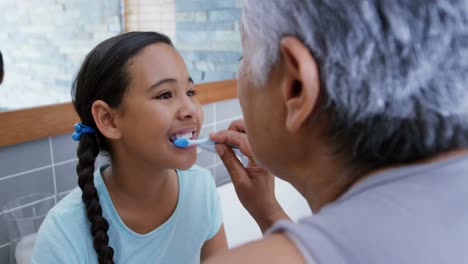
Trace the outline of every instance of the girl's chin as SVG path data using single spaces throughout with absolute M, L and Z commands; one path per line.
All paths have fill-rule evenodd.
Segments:
M 194 166 L 195 164 L 195 162 L 188 164 L 189 163 L 185 164 L 184 164 L 180 166 L 179 165 L 177 169 L 182 170 L 187 170 Z
M 195 154 L 194 157 L 190 157 L 190 159 L 186 159 L 178 164 L 177 169 L 182 170 L 187 170 L 194 166 L 197 159 Z

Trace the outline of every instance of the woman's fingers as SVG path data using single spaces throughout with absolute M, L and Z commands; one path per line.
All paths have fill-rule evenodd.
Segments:
M 246 156 L 250 159 L 253 159 L 252 154 L 250 146 L 248 140 L 247 135 L 244 133 L 231 130 L 223 130 L 218 132 L 210 134 L 210 139 L 219 144 L 224 144 L 232 148 L 238 148 L 242 154 Z
M 239 132 L 246 133 L 244 120 L 243 119 L 239 119 L 234 121 L 229 125 L 228 130 L 231 130 Z
M 230 148 L 223 144 L 217 144 L 215 147 L 221 159 L 229 174 L 234 185 L 236 186 L 244 184 L 249 180 L 245 168 L 241 162 Z

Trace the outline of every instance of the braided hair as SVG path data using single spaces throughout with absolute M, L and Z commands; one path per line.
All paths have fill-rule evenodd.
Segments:
M 109 143 L 97 128 L 91 112 L 91 107 L 96 100 L 101 100 L 105 102 L 111 107 L 116 107 L 120 105 L 131 78 L 127 69 L 127 62 L 144 48 L 151 44 L 164 43 L 173 46 L 171 41 L 167 36 L 154 32 L 129 32 L 112 37 L 104 41 L 95 47 L 86 57 L 73 83 L 72 96 L 74 107 L 84 125 L 95 128 L 96 134 L 86 133 L 81 135 L 77 151 L 79 161 L 77 166 L 78 184 L 82 191 L 82 199 L 86 208 L 87 217 L 90 223 L 90 229 L 93 239 L 93 245 L 97 255 L 99 263 L 113 263 L 114 250 L 109 244 L 109 237 L 107 233 L 110 224 L 103 216 L 102 209 L 94 182 L 95 160 L 99 153 L 105 153 L 112 157 L 112 153 Z

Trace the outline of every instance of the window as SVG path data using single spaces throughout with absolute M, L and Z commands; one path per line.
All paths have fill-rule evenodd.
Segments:
M 175 0 L 124 0 L 125 8 L 124 12 L 125 16 L 125 31 L 156 31 L 168 35 L 171 39 L 175 38 L 176 23 L 175 14 Z

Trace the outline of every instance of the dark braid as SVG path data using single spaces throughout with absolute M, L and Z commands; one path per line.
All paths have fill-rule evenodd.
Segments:
M 87 217 L 91 225 L 90 230 L 93 237 L 93 245 L 98 257 L 99 263 L 113 263 L 114 250 L 109 245 L 109 237 L 107 233 L 110 224 L 103 216 L 98 194 L 94 182 L 95 159 L 100 152 L 109 154 L 112 160 L 112 153 L 110 144 L 98 129 L 91 112 L 92 105 L 97 100 L 102 100 L 113 108 L 119 106 L 131 79 L 127 70 L 127 62 L 144 48 L 152 44 L 163 43 L 172 46 L 171 40 L 167 36 L 154 32 L 129 32 L 111 38 L 102 42 L 87 55 L 73 83 L 72 96 L 75 109 L 84 125 L 94 128 L 96 134 L 85 133 L 81 135 L 77 153 L 79 160 L 77 167 L 78 183 L 82 191 L 82 199 L 86 207 Z
M 99 153 L 99 148 L 94 134 L 85 133 L 81 135 L 81 137 L 77 151 L 79 162 L 77 166 L 78 184 L 82 191 L 82 199 L 86 207 L 87 217 L 91 224 L 91 232 L 94 239 L 93 244 L 98 256 L 99 263 L 102 264 L 114 263 L 113 258 L 114 252 L 113 248 L 108 245 L 109 239 L 107 232 L 109 227 L 107 220 L 103 217 L 98 195 L 97 190 L 94 184 L 94 165 L 96 158 Z

